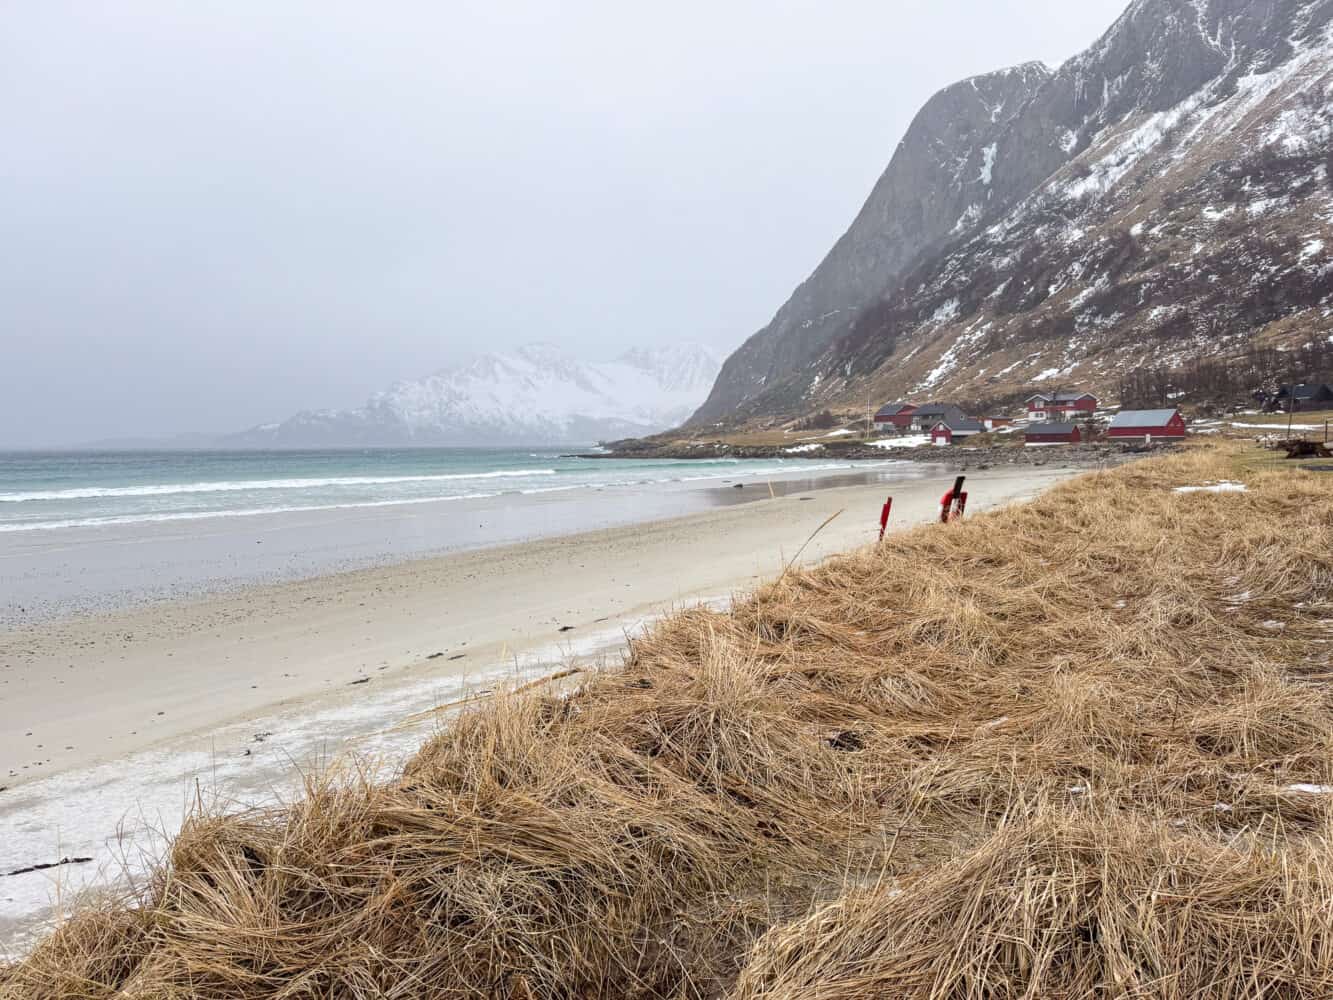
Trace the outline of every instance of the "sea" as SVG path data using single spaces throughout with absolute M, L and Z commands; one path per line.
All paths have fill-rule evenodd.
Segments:
M 659 460 L 588 458 L 553 448 L 376 448 L 308 451 L 89 451 L 0 453 L 0 579 L 0 622 L 114 607 L 140 600 L 187 595 L 238 584 L 296 578 L 408 558 L 673 517 L 801 489 L 906 478 L 922 475 L 921 463 L 890 460 L 855 463 L 822 458 Z
M 288 513 L 402 506 L 524 495 L 604 491 L 611 488 L 670 488 L 681 484 L 757 481 L 769 478 L 810 477 L 865 468 L 855 463 L 797 458 L 769 460 L 670 460 L 590 459 L 555 450 L 454 448 L 450 449 L 378 449 L 322 451 L 181 451 L 0 453 L 0 532 L 68 531 L 114 525 L 245 517 Z

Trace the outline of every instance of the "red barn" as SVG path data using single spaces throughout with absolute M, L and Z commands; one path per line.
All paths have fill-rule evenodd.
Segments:
M 1165 409 L 1125 411 L 1116 414 L 1107 431 L 1107 438 L 1133 438 L 1179 440 L 1186 436 L 1186 427 L 1183 417 L 1177 409 Z
M 1026 402 L 1029 418 L 1034 421 L 1048 420 L 1072 416 L 1092 416 L 1098 405 L 1098 398 L 1090 393 L 1082 392 L 1057 392 L 1055 393 L 1038 393 L 1028 398 Z
M 910 424 L 912 415 L 918 408 L 913 404 L 902 402 L 894 402 L 881 407 L 874 417 L 875 424 L 880 426 L 891 425 L 900 430 L 906 430 Z
M 1044 421 L 1029 426 L 1025 432 L 1025 444 L 1031 445 L 1044 444 L 1069 444 L 1080 443 L 1082 439 L 1082 433 L 1080 427 L 1073 423 L 1060 423 Z

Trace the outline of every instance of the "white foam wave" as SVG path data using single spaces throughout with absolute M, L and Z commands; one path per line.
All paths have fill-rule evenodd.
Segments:
M 734 479 L 751 481 L 805 474 L 847 471 L 868 471 L 903 466 L 898 460 L 824 463 L 778 461 L 779 465 L 754 468 L 717 470 L 708 474 L 689 476 L 667 476 L 651 479 L 606 479 L 564 484 L 557 486 L 439 495 L 391 498 L 340 503 L 317 503 L 180 511 L 145 511 L 114 515 L 95 515 L 47 520 L 0 522 L 0 533 L 28 532 L 240 517 L 402 506 L 474 499 L 487 499 L 505 495 L 532 495 L 584 490 L 627 488 L 675 483 L 681 484 Z M 512 476 L 554 475 L 556 470 L 534 470 L 522 472 L 503 470 L 498 472 L 433 476 L 389 477 L 345 477 L 337 479 L 279 480 L 262 481 L 269 483 L 295 483 L 335 485 L 496 479 Z M 72 499 L 73 490 L 64 492 L 63 499 Z M 145 494 L 109 494 L 102 491 L 95 496 Z M 231 484 L 214 483 L 201 486 L 219 486 Z
M 36 522 L 0 523 L 0 533 L 63 529 L 70 528 L 115 526 L 133 524 L 257 516 L 269 514 L 297 513 L 410 505 L 496 497 L 497 493 L 472 493 L 459 495 L 410 498 L 340 504 L 321 504 L 223 510 L 181 512 L 95 517 Z
M 83 487 L 58 490 L 0 493 L 0 502 L 54 501 L 103 498 L 165 496 L 183 494 L 292 489 L 309 489 L 326 487 L 383 485 L 556 475 L 555 469 L 535 469 L 531 470 L 505 470 L 471 473 L 395 476 L 366 476 L 225 481 L 149 484 L 121 487 Z

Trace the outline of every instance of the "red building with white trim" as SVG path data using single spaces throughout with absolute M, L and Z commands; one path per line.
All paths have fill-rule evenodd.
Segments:
M 1177 408 L 1166 409 L 1122 411 L 1115 416 L 1108 428 L 1106 434 L 1108 438 L 1150 438 L 1154 440 L 1179 440 L 1186 437 L 1186 427 L 1184 419 Z
M 930 429 L 931 444 L 938 446 L 945 446 L 953 444 L 956 439 L 961 439 L 985 432 L 985 428 L 980 422 L 969 418 L 939 421 Z
M 1026 403 L 1029 419 L 1033 421 L 1054 420 L 1092 416 L 1100 401 L 1092 393 L 1080 392 L 1057 392 L 1055 393 L 1037 393 L 1027 399 Z

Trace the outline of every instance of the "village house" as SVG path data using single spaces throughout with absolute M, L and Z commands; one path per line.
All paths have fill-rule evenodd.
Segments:
M 900 431 L 905 431 L 910 426 L 912 414 L 916 411 L 917 407 L 913 404 L 904 402 L 892 402 L 884 405 L 874 416 L 874 422 L 877 427 L 884 428 L 891 426 Z
M 1309 410 L 1319 410 L 1333 408 L 1333 386 L 1323 383 L 1310 383 L 1282 387 L 1274 398 L 1275 409 L 1281 412 Z
M 909 428 L 918 431 L 931 431 L 940 421 L 950 422 L 961 421 L 969 419 L 962 409 L 953 404 L 935 402 L 921 405 L 910 415 Z
M 1036 393 L 1026 400 L 1028 418 L 1033 421 L 1056 420 L 1063 418 L 1091 417 L 1097 408 L 1099 401 L 1093 394 L 1084 392 L 1056 392 L 1054 393 Z
M 938 446 L 947 446 L 952 444 L 957 440 L 966 438 L 986 431 L 981 422 L 965 417 L 953 417 L 938 422 L 929 430 L 932 444 Z
M 1060 444 L 1074 444 L 1082 442 L 1082 431 L 1078 424 L 1061 422 L 1042 421 L 1031 425 L 1025 430 L 1025 444 L 1030 446 L 1035 445 Z
M 1178 409 L 1171 408 L 1165 409 L 1120 411 L 1112 420 L 1106 432 L 1108 438 L 1142 438 L 1146 440 L 1178 440 L 1186 437 L 1186 428 L 1184 420 Z

